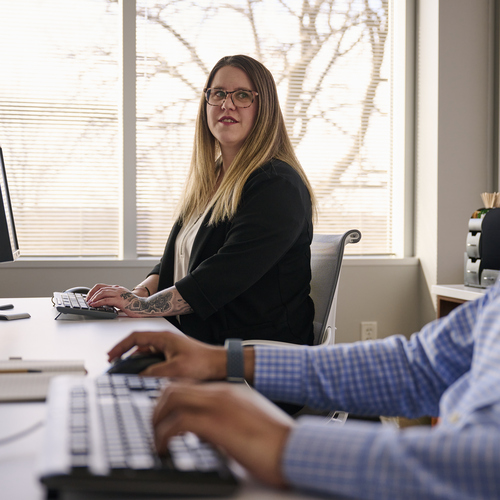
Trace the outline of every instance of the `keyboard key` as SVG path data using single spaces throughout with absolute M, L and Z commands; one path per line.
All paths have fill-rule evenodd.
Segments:
M 70 425 L 72 429 L 80 429 L 87 428 L 87 417 L 86 413 L 76 413 L 72 412 L 70 416 Z
M 86 455 L 73 455 L 71 458 L 71 466 L 75 468 L 84 468 L 88 467 L 88 456 Z
M 127 377 L 127 383 L 128 387 L 132 390 L 142 390 L 144 389 L 144 385 L 142 379 L 142 377 Z
M 199 439 L 195 434 L 190 432 L 186 432 L 181 438 L 182 440 L 188 448 L 195 449 L 199 448 L 200 444 L 201 443 Z
M 172 453 L 171 456 L 173 462 L 176 468 L 182 471 L 190 471 L 197 470 L 195 458 L 191 454 L 187 453 Z
M 72 455 L 87 455 L 89 452 L 89 448 L 88 437 L 87 433 L 76 433 L 71 435 L 70 442 L 70 447 Z
M 70 300 L 71 307 L 76 308 L 80 308 L 77 297 L 73 294 L 68 294 L 69 302 Z
M 133 469 L 152 469 L 155 465 L 155 460 L 151 454 L 147 453 L 137 454 L 128 456 L 126 461 L 128 466 Z

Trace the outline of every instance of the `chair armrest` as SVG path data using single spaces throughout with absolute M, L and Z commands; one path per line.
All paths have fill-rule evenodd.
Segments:
M 261 339 L 249 339 L 251 340 L 246 340 L 242 341 L 242 345 L 245 346 L 249 346 L 262 345 L 274 347 L 296 347 L 299 345 L 295 344 L 286 342 L 276 341 Z

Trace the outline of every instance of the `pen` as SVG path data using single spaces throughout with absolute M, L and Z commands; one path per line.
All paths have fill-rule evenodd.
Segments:
M 0 305 L 0 310 L 14 309 L 14 305 L 10 304 L 6 304 L 4 305 Z
M 0 374 L 4 374 L 23 373 L 42 373 L 42 370 L 24 369 L 9 369 L 1 370 L 0 368 Z

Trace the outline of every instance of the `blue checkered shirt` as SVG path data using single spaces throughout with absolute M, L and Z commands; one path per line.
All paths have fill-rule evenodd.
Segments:
M 402 336 L 393 336 L 382 340 L 322 347 L 256 348 L 255 387 L 271 399 L 309 405 L 316 408 L 345 410 L 354 414 L 417 417 L 425 415 L 440 415 L 440 424 L 434 427 L 412 427 L 401 431 L 389 426 L 353 420 L 342 426 L 327 424 L 320 417 L 302 417 L 292 431 L 284 451 L 283 470 L 288 483 L 298 488 L 359 499 L 456 500 L 500 499 L 500 280 L 482 298 L 459 307 L 448 316 L 429 324 L 408 340 Z

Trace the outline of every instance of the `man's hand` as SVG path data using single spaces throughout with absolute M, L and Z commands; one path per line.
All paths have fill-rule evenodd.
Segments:
M 294 423 L 290 417 L 271 405 L 267 400 L 264 404 L 259 395 L 253 393 L 251 389 L 237 384 L 203 384 L 173 383 L 168 386 L 159 400 L 153 416 L 156 446 L 160 455 L 166 452 L 169 438 L 180 433 L 193 432 L 199 437 L 221 448 L 261 481 L 277 486 L 285 486 L 281 467 L 283 450 Z
M 141 375 L 154 376 L 163 376 L 177 378 L 186 378 L 198 380 L 223 380 L 226 376 L 226 352 L 224 348 L 209 345 L 191 338 L 181 333 L 166 331 L 162 332 L 134 332 L 120 342 L 108 352 L 110 362 L 135 347 L 140 351 L 158 351 L 164 353 L 166 360 L 148 367 Z

